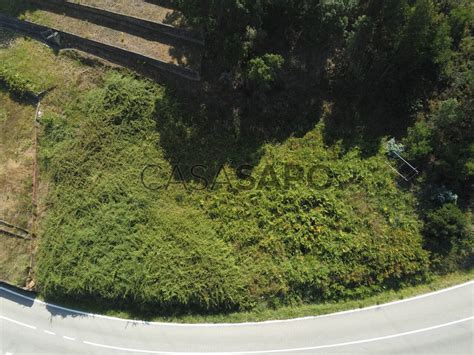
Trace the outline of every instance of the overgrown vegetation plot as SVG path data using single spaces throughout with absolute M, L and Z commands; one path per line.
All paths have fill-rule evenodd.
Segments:
M 247 309 L 264 300 L 268 302 L 310 301 L 366 295 L 382 288 L 423 279 L 427 266 L 427 255 L 423 250 L 412 197 L 398 191 L 382 155 L 366 160 L 355 150 L 344 153 L 336 146 L 330 149 L 324 146 L 320 126 L 302 139 L 292 139 L 280 147 L 267 146 L 261 160 L 262 164 L 288 162 L 305 165 L 309 158 L 321 165 L 320 180 L 314 189 L 303 184 L 287 189 L 272 188 L 244 193 L 220 189 L 188 195 L 181 184 L 155 192 L 145 189 L 140 180 L 141 170 L 148 164 L 160 164 L 166 177 L 173 170 L 164 157 L 156 127 L 160 125 L 160 112 L 167 112 L 166 92 L 152 84 L 116 74 L 108 74 L 102 87 L 91 91 L 86 97 L 67 108 L 67 115 L 49 114 L 44 115 L 43 161 L 49 177 L 54 183 L 48 201 L 50 209 L 46 217 L 38 262 L 38 280 L 47 296 L 94 296 L 108 300 L 122 299 L 167 310 L 191 310 Z
M 128 29 L 126 24 L 117 23 L 117 27 L 101 20 L 101 16 L 97 17 L 88 17 L 87 12 L 82 15 L 80 10 L 74 12 L 67 6 L 63 6 L 59 4 L 53 5 L 49 3 L 43 4 L 26 0 L 0 0 L 0 12 L 28 21 L 103 43 L 181 67 L 199 71 L 202 53 L 199 46 L 191 45 L 185 41 L 144 29 L 139 26 L 132 26 Z M 150 21 L 163 23 L 167 26 L 186 27 L 184 18 L 179 12 L 140 0 L 127 1 L 77 0 L 76 3 L 97 7 L 107 11 L 118 12 L 125 15 L 139 18 Z
M 359 299 L 427 281 L 434 275 L 457 270 L 472 269 L 474 252 L 473 206 L 473 25 L 472 4 L 465 2 L 417 1 L 385 1 L 257 2 L 176 1 L 172 1 L 192 22 L 207 29 L 206 81 L 190 95 L 169 84 L 157 84 L 123 70 L 90 67 L 24 40 L 17 40 L 11 48 L 0 53 L 3 67 L 36 85 L 58 85 L 45 100 L 40 143 L 41 179 L 47 183 L 36 272 L 38 289 L 46 297 L 138 312 L 143 316 L 263 310 L 276 307 Z M 417 167 L 420 174 L 405 182 L 393 170 L 395 151 Z M 33 60 L 24 53 L 41 53 L 41 60 Z
M 33 169 L 32 165 L 33 155 L 33 128 L 34 108 L 27 104 L 21 104 L 12 99 L 0 88 L 0 220 L 25 228 L 29 228 L 32 214 L 31 196 L 32 188 L 32 177 Z M 0 280 L 8 281 L 24 287 L 28 271 L 30 242 L 25 240 L 7 235 L 0 231 Z
M 33 167 L 33 123 L 35 110 L 31 105 L 14 102 L 3 90 L 0 94 L 0 219 L 24 228 L 28 228 L 31 216 L 31 186 Z
M 31 246 L 30 241 L 11 237 L 0 234 L 0 280 L 9 282 L 14 285 L 21 286 L 21 287 L 25 286 L 28 274 L 28 270 L 30 261 L 30 248 Z
M 152 196 L 140 183 L 140 172 L 147 163 L 161 163 L 166 166 L 162 153 L 157 146 L 159 139 L 153 115 L 163 93 L 156 85 L 115 74 L 106 77 L 104 87 L 93 90 L 84 99 L 70 107 L 67 116 L 51 115 L 45 117 L 44 164 L 55 185 L 47 202 L 52 206 L 45 221 L 44 236 L 40 246 L 38 278 L 46 295 L 96 296 L 108 300 L 122 299 L 138 303 L 166 307 L 193 306 L 205 309 L 232 306 L 245 296 L 242 277 L 231 254 L 231 248 L 218 238 L 210 223 L 190 207 L 180 207 L 170 195 Z
M 31 231 L 33 209 L 32 202 L 32 187 L 34 148 L 34 124 L 36 103 L 31 96 L 56 85 L 62 89 L 50 94 L 44 101 L 50 108 L 60 109 L 59 105 L 70 96 L 74 97 L 85 86 L 90 85 L 90 79 L 86 80 L 91 70 L 83 67 L 78 71 L 78 64 L 68 59 L 55 57 L 49 49 L 35 42 L 22 39 L 9 32 L 2 32 L 0 54 L 0 220 Z M 0 234 L 0 258 L 1 268 L 0 279 L 7 281 L 20 286 L 25 286 L 31 254 L 35 250 L 35 246 L 31 241 Z M 38 195 L 41 199 L 47 192 L 48 180 L 40 179 Z M 37 212 L 40 218 L 46 208 L 40 200 Z

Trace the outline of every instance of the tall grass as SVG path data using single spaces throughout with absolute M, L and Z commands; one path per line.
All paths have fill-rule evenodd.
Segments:
M 103 85 L 67 107 L 64 114 L 49 113 L 43 118 L 44 132 L 42 162 L 53 184 L 48 201 L 49 211 L 44 221 L 37 269 L 38 283 L 46 296 L 82 299 L 92 298 L 160 313 L 198 311 L 221 311 L 250 309 L 262 304 L 276 306 L 282 304 L 359 297 L 422 280 L 427 271 L 427 254 L 422 250 L 419 223 L 415 217 L 413 198 L 397 188 L 382 155 L 363 160 L 357 150 L 343 152 L 339 146 L 324 147 L 320 126 L 303 138 L 292 139 L 280 146 L 268 145 L 254 173 L 258 178 L 268 164 L 273 164 L 279 177 L 283 175 L 281 162 L 305 165 L 316 161 L 321 167 L 315 187 L 301 183 L 286 189 L 261 188 L 246 192 L 223 188 L 197 193 L 186 193 L 179 184 L 154 192 L 145 189 L 140 180 L 141 170 L 148 164 L 160 164 L 165 176 L 171 175 L 172 167 L 165 158 L 157 128 L 162 112 L 177 112 L 172 99 L 162 88 L 146 81 L 112 73 L 107 76 Z

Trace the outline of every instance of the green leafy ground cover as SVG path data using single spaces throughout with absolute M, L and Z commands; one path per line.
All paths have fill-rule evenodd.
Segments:
M 387 290 L 362 299 L 312 303 L 297 305 L 284 306 L 275 308 L 257 307 L 254 310 L 215 314 L 199 314 L 193 313 L 162 316 L 156 316 L 152 314 L 137 313 L 130 310 L 115 309 L 99 303 L 82 302 L 64 300 L 62 304 L 87 311 L 125 319 L 135 319 L 162 322 L 191 323 L 229 323 L 252 322 L 322 315 L 377 305 L 404 299 L 450 287 L 473 280 L 474 270 L 462 271 L 434 276 L 427 282 L 416 286 L 410 286 L 397 290 Z
M 94 298 L 124 306 L 131 303 L 141 309 L 154 309 L 158 313 L 196 310 L 213 311 L 248 309 L 264 304 L 274 305 L 365 296 L 389 287 L 396 287 L 423 280 L 428 266 L 427 252 L 423 251 L 419 223 L 414 212 L 414 201 L 411 195 L 398 189 L 382 153 L 370 158 L 362 158 L 357 149 L 345 151 L 338 145 L 328 147 L 323 144 L 320 125 L 302 138 L 293 138 L 280 145 L 268 144 L 262 148 L 260 162 L 254 170 L 257 178 L 265 165 L 274 164 L 278 176 L 282 176 L 281 163 L 286 162 L 310 167 L 312 162 L 322 165 L 314 188 L 301 183 L 288 188 L 267 187 L 244 192 L 222 187 L 213 191 L 187 193 L 179 183 L 166 190 L 148 191 L 139 180 L 142 169 L 148 164 L 159 164 L 167 177 L 173 170 L 163 151 L 158 127 L 162 116 L 179 113 L 171 95 L 162 88 L 149 82 L 111 72 L 105 74 L 98 86 L 52 110 L 46 109 L 42 119 L 44 131 L 41 152 L 44 175 L 51 182 L 38 257 L 37 276 L 41 291 L 46 296 L 60 298 Z M 229 164 L 229 175 L 235 174 Z
M 313 160 L 321 165 L 319 186 L 311 188 L 302 184 L 286 189 L 274 187 L 244 193 L 223 188 L 188 195 L 180 183 L 167 190 L 152 192 L 144 188 L 140 180 L 141 169 L 148 164 L 159 164 L 171 174 L 171 166 L 164 158 L 156 125 L 160 125 L 160 111 L 166 103 L 163 90 L 149 83 L 116 74 L 107 74 L 104 84 L 67 108 L 67 115 L 48 115 L 44 117 L 43 162 L 53 183 L 39 257 L 38 278 L 44 292 L 50 295 L 92 295 L 110 300 L 123 299 L 147 306 L 154 305 L 163 309 L 190 309 L 195 307 L 201 310 L 246 309 L 264 300 L 270 302 L 309 301 L 366 295 L 384 288 L 422 279 L 427 269 L 427 254 L 422 250 L 419 223 L 414 217 L 413 198 L 398 190 L 383 155 L 363 160 L 357 151 L 341 152 L 337 146 L 330 148 L 324 146 L 319 127 L 302 139 L 292 139 L 280 146 L 264 147 L 261 164 L 288 162 L 301 165 Z
M 233 85 L 243 92 L 220 91 L 219 100 L 182 97 L 169 87 L 161 86 L 128 73 L 87 67 L 32 42 L 20 40 L 0 54 L 4 66 L 19 72 L 26 81 L 59 85 L 45 101 L 41 145 L 42 180 L 48 183 L 36 271 L 38 289 L 45 298 L 128 311 L 128 315 L 174 317 L 184 314 L 263 310 L 248 316 L 258 318 L 272 308 L 288 310 L 296 306 L 319 313 L 311 304 L 324 304 L 344 300 L 354 301 L 430 280 L 432 273 L 473 267 L 472 216 L 469 211 L 470 191 L 456 199 L 455 194 L 472 180 L 471 151 L 463 142 L 471 143 L 472 107 L 469 94 L 472 51 L 468 27 L 453 16 L 453 29 L 459 21 L 464 39 L 450 42 L 445 19 L 432 2 L 419 0 L 414 5 L 390 1 L 387 8 L 373 1 L 362 7 L 351 29 L 347 20 L 340 23 L 350 45 L 325 68 L 332 105 L 315 109 L 322 101 L 321 89 L 298 84 L 283 90 L 285 80 L 295 83 L 281 56 L 261 54 L 261 61 L 238 56 Z M 384 152 L 386 126 L 402 131 L 417 122 L 404 141 L 407 155 L 423 167 L 423 173 L 412 185 L 400 186 Z M 186 173 L 183 179 L 192 192 L 185 188 L 173 166 L 201 164 L 211 167 L 205 175 L 214 176 L 222 165 L 236 186 L 249 183 L 235 168 L 241 162 L 252 164 L 253 177 L 266 183 L 246 191 L 221 180 L 216 189 L 198 190 L 203 181 Z M 285 164 L 302 167 L 306 173 L 316 166 L 312 183 L 300 178 L 289 186 L 284 186 Z M 150 182 L 161 183 L 175 177 L 168 189 L 147 190 L 141 180 L 145 166 L 159 166 Z M 419 87 L 399 78 L 406 62 L 416 61 L 415 72 L 405 71 L 403 78 L 422 77 Z M 462 155 L 462 174 L 451 180 L 448 168 L 460 151 Z M 429 102 L 422 92 L 432 92 L 437 79 L 443 77 L 442 94 Z M 393 92 L 407 86 L 412 89 L 401 102 L 391 102 Z M 377 83 L 379 71 L 388 77 L 386 90 L 364 87 Z M 378 35 L 391 32 L 391 27 L 404 29 L 388 41 Z M 360 51 L 366 38 L 373 38 L 371 51 Z M 384 21 L 387 11 L 400 12 L 395 21 Z M 308 110 L 299 122 L 293 114 L 306 105 Z M 233 47 L 227 42 L 224 57 L 231 56 Z M 388 119 L 380 123 L 368 110 Z M 301 58 L 290 58 L 289 65 L 295 66 Z M 270 12 L 261 14 L 263 26 Z M 347 73 L 358 80 L 343 80 Z M 425 98 L 426 108 L 416 102 Z M 375 135 L 368 134 L 373 127 L 378 129 Z M 411 44 L 422 43 L 419 51 Z M 437 146 L 438 136 L 445 144 Z M 255 31 L 247 27 L 248 37 Z M 412 35 L 420 40 L 407 41 Z M 372 30 L 381 25 L 384 31 Z
M 87 69 L 63 57 L 56 57 L 48 48 L 35 42 L 19 38 L 12 33 L 2 30 L 0 38 L 0 65 L 8 72 L 7 86 L 0 86 L 0 217 L 8 222 L 26 229 L 31 229 L 32 205 L 33 141 L 33 133 L 35 110 L 34 102 L 24 94 L 31 91 L 40 92 L 57 84 L 61 89 L 53 92 L 44 99 L 44 103 L 49 110 L 61 110 L 60 105 L 92 84 L 94 77 L 88 77 L 93 68 Z M 35 245 L 28 241 L 0 235 L 0 262 L 1 266 L 0 279 L 4 280 L 23 287 L 27 277 L 31 251 L 35 251 Z M 39 193 L 42 198 L 47 192 L 48 180 L 41 178 Z M 27 83 L 24 90 L 13 90 L 11 83 Z M 44 211 L 44 206 L 41 202 L 38 212 L 41 216 Z

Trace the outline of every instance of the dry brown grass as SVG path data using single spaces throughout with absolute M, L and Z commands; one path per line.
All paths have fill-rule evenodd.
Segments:
M 30 105 L 14 102 L 5 92 L 0 92 L 0 218 L 13 224 L 18 225 L 24 228 L 29 228 L 29 221 L 31 217 L 31 187 L 33 155 L 33 128 L 34 108 Z
M 25 286 L 26 281 L 28 274 L 28 269 L 30 258 L 29 253 L 31 242 L 27 240 L 0 235 L 0 280 L 6 281 L 15 285 L 21 286 Z
M 32 210 L 32 180 L 34 151 L 33 146 L 33 138 L 35 107 L 28 103 L 21 103 L 11 98 L 7 92 L 0 88 L 0 218 L 12 224 L 31 230 Z M 85 67 L 73 60 L 60 56 L 51 55 L 50 49 L 36 42 L 23 39 L 18 39 L 0 50 L 0 61 L 24 77 L 34 82 L 43 89 L 57 85 L 57 89 L 50 93 L 43 102 L 42 110 L 52 110 L 60 113 L 56 108 L 59 103 L 69 102 L 80 92 L 87 91 L 100 76 L 101 68 L 91 68 Z M 0 234 L 0 279 L 19 286 L 25 286 L 28 275 L 28 270 L 32 251 L 35 255 L 36 241 L 25 240 Z M 47 179 L 40 179 L 38 213 L 40 217 L 44 214 L 46 205 L 44 199 L 47 193 Z
M 32 204 L 33 143 L 35 107 L 30 104 L 22 103 L 12 99 L 7 92 L 0 88 L 0 218 L 15 225 L 31 230 Z M 61 114 L 66 104 L 75 100 L 100 82 L 103 73 L 106 69 L 100 66 L 89 67 L 83 65 L 76 59 L 72 59 L 62 55 L 54 55 L 51 49 L 37 42 L 17 37 L 7 46 L 0 48 L 0 62 L 16 73 L 38 85 L 41 89 L 56 88 L 42 100 L 41 112 Z M 0 279 L 21 286 L 25 286 L 31 254 L 35 255 L 38 242 L 8 237 L 0 233 Z M 37 213 L 40 221 L 46 210 L 46 198 L 48 190 L 48 178 L 40 175 L 44 172 L 40 171 Z
M 35 110 L 33 106 L 16 102 L 11 99 L 6 92 L 0 92 L 0 218 L 6 221 L 24 228 L 29 228 L 31 219 L 31 194 L 32 188 L 31 184 L 33 155 L 33 119 Z M 29 241 L 0 234 L 0 279 L 24 287 L 28 272 L 31 242 Z

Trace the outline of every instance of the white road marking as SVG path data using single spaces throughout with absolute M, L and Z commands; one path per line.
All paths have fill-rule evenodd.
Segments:
M 11 319 L 3 316 L 0 316 L 0 319 L 6 320 L 6 321 L 14 323 L 18 325 L 19 325 L 32 329 L 38 329 L 34 326 L 30 325 Z
M 140 353 L 159 354 L 199 354 L 201 353 L 187 353 L 171 352 L 155 351 L 143 350 L 127 348 L 112 346 L 101 344 L 91 342 L 87 341 L 83 341 L 83 343 L 89 345 L 97 347 L 116 350 L 132 352 Z M 203 353 L 201 354 L 206 354 L 207 353 Z M 214 353 L 217 354 L 221 354 L 219 353 Z
M 70 337 L 66 336 L 62 336 L 64 339 L 72 341 L 75 341 L 75 338 Z
M 245 355 L 254 354 L 265 354 L 280 353 L 295 352 L 316 350 L 323 349 L 340 347 L 367 343 L 402 337 L 404 336 L 416 334 L 430 331 L 451 326 L 469 321 L 474 320 L 474 316 L 454 321 L 425 328 L 405 332 L 378 337 L 352 341 L 347 342 L 323 345 L 307 347 L 283 349 L 271 350 L 247 351 L 217 352 L 184 352 L 158 351 L 138 349 L 127 348 L 101 344 L 85 341 L 82 343 L 89 345 L 102 348 L 117 350 L 128 352 L 175 355 L 180 354 L 184 355 L 211 354 L 215 355 L 218 354 L 241 354 Z
M 464 287 L 474 285 L 474 280 L 444 289 L 432 292 L 409 298 L 378 305 L 362 308 L 355 309 L 317 316 L 311 316 L 280 320 L 273 320 L 258 322 L 230 323 L 198 323 L 194 324 L 178 323 L 154 322 L 150 322 L 138 320 L 132 320 L 108 316 L 95 314 L 76 310 L 44 302 L 40 300 L 26 296 L 3 287 L 0 287 L 0 290 L 34 302 L 35 303 L 61 310 L 90 317 L 118 321 L 137 324 L 182 327 L 220 327 L 235 326 L 256 325 L 260 325 L 307 320 L 337 316 L 354 313 L 377 309 L 417 300 L 455 290 Z
M 45 330 L 44 331 L 43 329 L 44 333 L 51 335 L 53 335 L 53 336 L 57 334 L 51 331 Z

